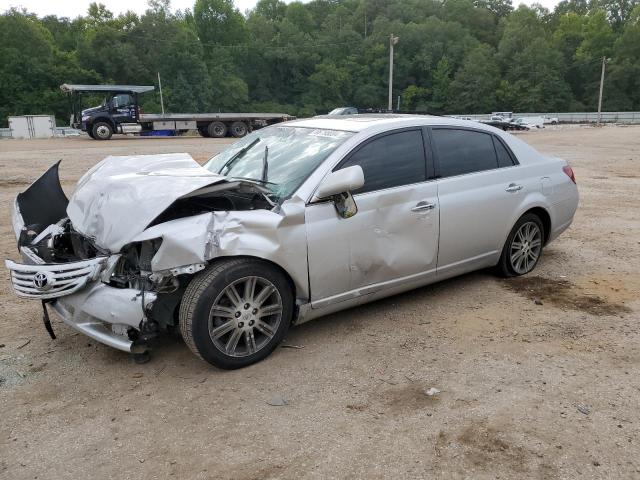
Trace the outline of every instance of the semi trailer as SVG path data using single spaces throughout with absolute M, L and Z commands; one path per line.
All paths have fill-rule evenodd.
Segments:
M 92 138 L 98 140 L 108 140 L 115 134 L 147 134 L 160 131 L 169 131 L 179 134 L 189 130 L 197 130 L 204 137 L 222 138 L 226 136 L 241 137 L 258 128 L 293 119 L 293 117 L 283 113 L 189 113 L 145 114 L 140 107 L 138 99 L 139 95 L 154 90 L 155 86 L 131 85 L 86 85 L 64 84 L 60 86 L 62 91 L 70 94 L 72 102 L 71 126 L 85 132 Z M 82 100 L 85 95 L 101 95 L 103 99 L 99 106 L 83 109 Z

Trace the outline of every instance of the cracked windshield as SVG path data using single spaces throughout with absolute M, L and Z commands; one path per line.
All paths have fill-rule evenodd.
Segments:
M 354 133 L 344 131 L 295 127 L 271 127 L 252 133 L 211 159 L 205 166 L 210 171 L 235 179 L 243 179 L 257 182 L 262 184 L 271 191 L 277 202 L 290 196 L 324 159 Z

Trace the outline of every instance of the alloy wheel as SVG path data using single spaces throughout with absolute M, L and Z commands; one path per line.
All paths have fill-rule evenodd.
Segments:
M 542 245 L 542 232 L 538 225 L 534 222 L 527 222 L 522 224 L 514 236 L 510 248 L 509 255 L 511 267 L 518 274 L 524 274 L 530 272 L 535 266 L 541 253 Z
M 266 346 L 275 335 L 282 319 L 283 309 L 282 299 L 278 290 L 270 281 L 262 277 L 254 276 L 249 276 L 237 280 L 228 285 L 218 296 L 214 302 L 209 315 L 209 335 L 216 348 L 226 355 L 236 357 L 244 357 L 254 354 Z

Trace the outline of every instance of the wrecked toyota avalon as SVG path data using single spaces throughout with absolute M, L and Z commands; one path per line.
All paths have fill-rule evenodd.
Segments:
M 22 262 L 6 261 L 16 295 L 42 301 L 44 323 L 52 338 L 56 338 L 48 316 L 51 309 L 69 326 L 102 343 L 145 359 L 151 338 L 178 327 L 188 347 L 203 360 L 222 368 L 240 368 L 268 356 L 285 336 L 290 325 L 476 269 L 494 266 L 505 276 L 523 275 L 535 268 L 545 246 L 570 225 L 579 200 L 572 170 L 563 160 L 544 156 L 513 136 L 482 124 L 447 118 L 383 115 L 357 115 L 338 119 L 318 117 L 265 128 L 247 136 L 201 166 L 187 154 L 172 154 L 108 157 L 89 170 L 78 183 L 70 199 L 62 192 L 56 163 L 16 199 L 12 221 Z

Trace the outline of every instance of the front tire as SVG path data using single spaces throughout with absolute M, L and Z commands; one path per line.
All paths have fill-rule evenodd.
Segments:
M 272 352 L 283 339 L 291 323 L 294 303 L 292 291 L 284 274 L 267 263 L 252 259 L 232 259 L 216 263 L 193 278 L 186 290 L 181 303 L 179 314 L 180 329 L 185 342 L 194 353 L 207 362 L 222 369 L 232 369 L 241 368 L 262 360 Z
M 505 277 L 511 277 L 524 275 L 531 272 L 536 266 L 542 254 L 545 235 L 543 223 L 538 216 L 532 213 L 527 213 L 518 220 L 507 237 L 497 268 L 499 273 Z
M 97 140 L 109 140 L 113 133 L 113 129 L 109 123 L 103 122 L 96 122 L 92 128 L 93 138 Z

